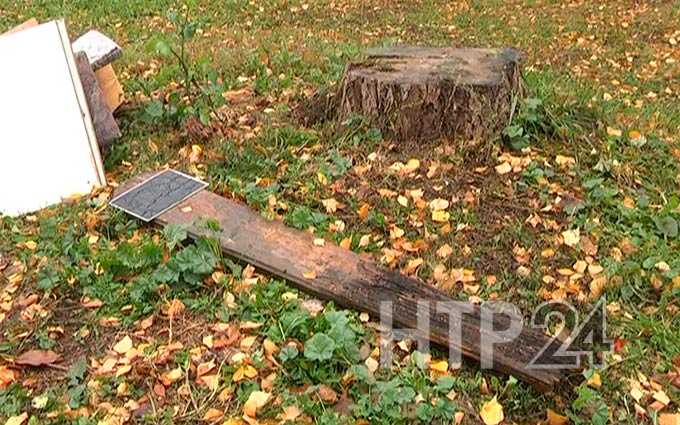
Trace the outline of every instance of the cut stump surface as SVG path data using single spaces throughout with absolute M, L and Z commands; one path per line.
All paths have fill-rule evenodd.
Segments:
M 470 139 L 497 135 L 508 122 L 511 112 L 513 95 L 520 92 L 520 56 L 518 51 L 509 48 L 503 49 L 405 47 L 393 47 L 369 50 L 365 61 L 350 64 L 346 70 L 337 98 L 338 116 L 343 119 L 355 114 L 363 115 L 390 137 L 402 142 L 434 140 L 441 138 L 463 138 Z

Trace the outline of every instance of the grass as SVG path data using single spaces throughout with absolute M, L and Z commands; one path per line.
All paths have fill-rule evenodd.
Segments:
M 567 3 L 551 1 L 411 2 L 186 2 L 132 0 L 95 3 L 84 1 L 11 2 L 0 9 L 0 31 L 33 16 L 41 20 L 65 16 L 72 36 L 94 26 L 122 43 L 126 55 L 115 65 L 129 99 L 117 115 L 124 135 L 106 159 L 107 179 L 118 184 L 137 173 L 169 165 L 205 178 L 214 191 L 244 202 L 265 216 L 279 219 L 442 287 L 458 299 L 500 299 L 518 304 L 526 314 L 546 299 L 564 298 L 584 310 L 601 296 L 607 296 L 609 334 L 618 348 L 598 372 L 601 386 L 577 376 L 551 394 L 540 394 L 522 382 L 478 370 L 474 363 L 439 374 L 431 367 L 444 353 L 430 359 L 412 350 L 400 351 L 392 370 L 369 373 L 366 361 L 376 349 L 376 332 L 359 314 L 312 301 L 283 282 L 221 256 L 210 239 L 189 245 L 181 228 L 161 232 L 105 207 L 108 192 L 17 219 L 0 217 L 0 253 L 15 262 L 0 272 L 0 367 L 27 349 L 51 349 L 63 355 L 66 371 L 50 368 L 19 369 L 20 378 L 0 390 L 0 419 L 28 412 L 31 423 L 197 423 L 215 408 L 223 421 L 237 421 L 254 390 L 273 394 L 257 415 L 269 421 L 288 413 L 293 420 L 327 424 L 418 422 L 453 423 L 461 412 L 465 423 L 480 423 L 479 408 L 495 396 L 502 405 L 507 423 L 539 423 L 549 408 L 577 423 L 658 423 L 659 415 L 677 412 L 680 399 L 676 379 L 680 346 L 678 304 L 680 260 L 677 232 L 679 190 L 680 64 L 679 2 L 642 2 L 634 8 L 624 1 Z M 531 98 L 540 100 L 537 122 L 526 113 L 511 123 L 523 132 L 522 140 L 495 141 L 489 158 L 469 157 L 445 142 L 424 151 L 396 147 L 359 118 L 338 127 L 327 124 L 305 129 L 290 113 L 316 88 L 334 88 L 346 65 L 366 46 L 401 44 L 516 46 L 525 54 L 525 79 Z M 177 33 L 166 12 L 186 13 L 199 30 L 187 43 L 192 74 L 206 90 L 189 105 L 179 99 L 183 75 L 180 63 L 157 52 L 158 43 Z M 186 124 L 189 117 L 204 118 L 211 102 L 244 90 L 219 108 L 223 120 L 203 137 Z M 590 277 L 572 280 L 562 275 L 580 260 L 602 266 L 607 284 L 593 289 Z M 438 224 L 420 204 L 440 197 L 451 201 L 449 225 Z M 125 336 L 131 336 L 140 355 L 131 362 L 132 370 L 111 349 Z M 519 171 L 500 176 L 493 171 L 503 153 L 525 160 Z M 562 244 L 562 231 L 578 228 L 590 244 L 575 250 Z M 389 166 L 415 158 L 421 162 L 417 171 L 397 176 Z M 476 281 L 463 283 L 452 278 L 459 268 L 472 271 Z M 199 160 L 190 162 L 185 147 L 200 146 Z M 217 377 L 213 387 L 200 378 L 200 367 Z M 116 359 L 114 371 L 100 372 L 107 359 Z M 557 155 L 573 159 L 573 166 L 559 166 Z M 653 404 L 662 392 L 670 398 L 668 405 Z M 444 244 L 452 248 L 448 256 L 437 253 Z M 239 362 L 230 358 L 237 350 L 245 354 Z M 329 198 L 340 204 L 337 209 L 326 207 Z M 167 381 L 176 368 L 182 378 Z M 231 341 L 224 350 L 215 341 Z

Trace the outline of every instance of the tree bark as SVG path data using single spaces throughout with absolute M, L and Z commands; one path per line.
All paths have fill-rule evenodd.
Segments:
M 341 121 L 355 114 L 364 115 L 387 136 L 402 142 L 435 140 L 442 138 L 460 138 L 471 139 L 497 136 L 509 121 L 512 107 L 512 97 L 521 93 L 520 54 L 513 49 L 432 48 L 424 47 L 394 47 L 368 50 L 366 60 L 348 65 L 337 95 L 337 116 Z

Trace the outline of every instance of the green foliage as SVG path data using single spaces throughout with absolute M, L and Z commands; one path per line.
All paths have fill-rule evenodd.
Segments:
M 87 361 L 85 358 L 81 358 L 73 364 L 68 371 L 66 376 L 68 380 L 67 387 L 68 403 L 70 408 L 75 409 L 86 404 L 87 400 L 87 387 L 85 379 L 87 371 Z
M 199 26 L 198 22 L 190 20 L 188 10 L 179 13 L 171 9 L 166 15 L 174 30 L 171 34 L 157 36 L 154 46 L 155 52 L 165 59 L 175 61 L 180 78 L 182 91 L 174 91 L 169 94 L 166 99 L 158 98 L 151 101 L 144 108 L 143 117 L 146 122 L 160 124 L 167 122 L 176 125 L 182 124 L 190 117 L 195 117 L 204 125 L 209 125 L 212 119 L 217 116 L 217 109 L 225 103 L 222 94 L 227 88 L 219 74 L 206 62 L 192 61 L 190 54 L 191 49 L 189 43 L 194 37 Z
M 550 118 L 546 111 L 542 100 L 538 98 L 528 98 L 521 101 L 517 112 L 511 116 L 510 124 L 503 129 L 503 135 L 512 148 L 518 150 L 527 147 L 544 135 L 548 134 L 553 130 L 551 125 Z M 513 101 L 513 111 L 518 105 L 516 97 Z
M 572 403 L 573 412 L 569 412 L 569 416 L 576 425 L 586 424 L 599 425 L 605 425 L 609 423 L 609 409 L 598 392 L 582 383 L 576 390 L 578 396 Z M 582 418 L 590 418 L 586 420 Z
M 182 242 L 187 239 L 188 235 L 187 230 L 189 225 L 175 224 L 168 224 L 163 230 L 163 235 L 166 241 L 169 250 L 174 250 L 176 246 Z
M 299 229 L 306 229 L 310 227 L 318 227 L 328 222 L 328 216 L 322 213 L 316 212 L 305 206 L 295 206 L 290 213 L 286 214 L 285 219 L 286 224 Z
M 20 384 L 13 384 L 4 389 L 0 390 L 0 416 L 6 416 L 6 417 L 18 415 L 24 411 L 29 403 L 30 398 L 25 389 L 24 390 Z
M 318 361 L 324 361 L 332 359 L 335 349 L 335 341 L 328 336 L 322 333 L 317 333 L 305 342 L 304 356 L 308 359 Z

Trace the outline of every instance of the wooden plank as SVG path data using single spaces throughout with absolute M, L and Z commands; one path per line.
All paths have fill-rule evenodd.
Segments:
M 119 128 L 107 103 L 103 93 L 98 83 L 94 72 L 85 53 L 81 51 L 75 55 L 76 64 L 91 115 L 96 136 L 100 149 L 107 150 L 113 140 L 121 137 L 121 133 Z
M 163 226 L 171 224 L 189 225 L 190 237 L 214 236 L 203 226 L 195 225 L 205 219 L 215 219 L 222 228 L 218 238 L 224 253 L 287 280 L 296 287 L 315 296 L 335 302 L 341 306 L 371 313 L 375 318 L 380 314 L 380 301 L 393 301 L 393 324 L 406 328 L 417 328 L 417 301 L 424 299 L 433 303 L 439 301 L 453 301 L 449 296 L 434 287 L 381 266 L 368 259 L 331 243 L 320 246 L 313 245 L 314 235 L 287 227 L 279 222 L 267 220 L 246 206 L 207 191 L 202 191 L 158 217 L 153 223 Z M 562 371 L 554 369 L 531 369 L 528 364 L 550 339 L 539 331 L 524 328 L 516 339 L 498 344 L 494 348 L 494 369 L 526 381 L 542 391 L 548 391 L 562 379 Z M 429 335 L 419 335 L 442 347 L 458 350 L 468 357 L 476 360 L 480 360 L 481 316 L 479 307 L 469 304 L 472 314 L 453 316 L 463 319 L 451 324 L 459 327 L 462 337 L 459 346 L 451 345 L 449 334 L 449 315 L 440 309 L 431 318 Z M 507 328 L 507 316 L 495 316 L 493 320 L 497 330 Z M 125 187 L 141 182 L 148 174 L 132 179 Z M 317 275 L 313 280 L 304 277 L 311 270 Z M 122 186 L 118 193 L 126 189 Z
M 124 95 L 122 87 L 111 64 L 109 64 L 95 71 L 95 75 L 103 93 L 107 104 L 112 112 L 116 110 L 123 102 L 123 97 Z

